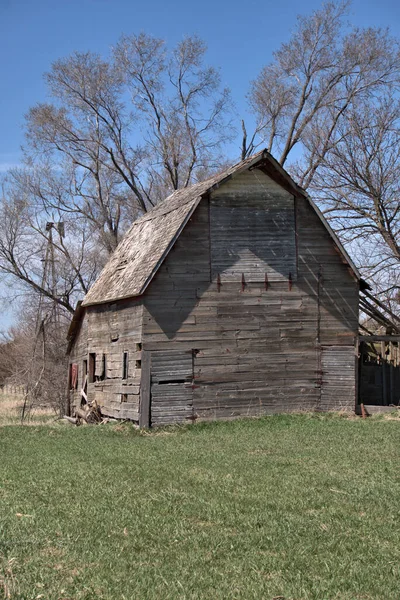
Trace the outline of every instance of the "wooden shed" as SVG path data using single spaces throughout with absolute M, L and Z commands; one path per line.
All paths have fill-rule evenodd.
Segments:
M 143 426 L 189 421 L 223 419 L 288 411 L 354 409 L 356 404 L 359 299 L 360 275 L 317 207 L 267 151 L 262 151 L 204 182 L 174 193 L 133 224 L 76 312 L 69 333 L 70 378 L 69 383 L 72 411 L 83 403 L 96 401 L 105 415 L 137 421 Z

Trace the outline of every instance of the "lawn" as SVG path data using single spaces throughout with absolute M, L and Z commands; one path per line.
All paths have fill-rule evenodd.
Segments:
M 29 600 L 132 599 L 322 599 L 398 599 L 400 595 L 400 419 L 361 419 L 325 416 L 294 415 L 165 429 L 149 433 L 140 432 L 125 424 L 77 427 L 59 423 L 27 427 L 16 425 L 0 427 L 0 598 Z

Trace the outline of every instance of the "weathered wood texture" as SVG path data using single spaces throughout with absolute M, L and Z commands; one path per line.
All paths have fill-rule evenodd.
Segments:
M 177 193 L 139 221 L 117 251 L 87 299 L 83 323 L 74 325 L 75 338 L 69 360 L 79 365 L 78 389 L 70 391 L 75 407 L 79 407 L 83 397 L 98 403 L 104 415 L 140 420 L 141 425 L 224 418 L 287 411 L 355 408 L 354 348 L 358 329 L 358 279 L 307 198 L 293 185 L 281 186 L 261 169 L 247 170 L 254 162 L 253 158 L 191 189 Z M 96 354 L 93 382 L 88 383 L 84 395 L 81 391 L 84 381 L 83 363 L 90 355 Z M 141 293 L 146 288 L 141 298 L 106 302 L 111 298 Z M 149 370 L 142 379 L 142 355 Z M 209 189 L 209 194 L 198 200 Z
M 81 306 L 86 306 L 140 295 L 146 288 L 172 245 L 200 200 L 201 196 L 209 189 L 227 179 L 236 172 L 241 171 L 259 159 L 263 154 L 263 150 L 256 155 L 228 168 L 227 170 L 193 186 L 176 191 L 150 211 L 134 222 L 107 263 L 99 277 L 87 294 Z
M 355 350 L 353 346 L 322 346 L 321 351 L 322 379 L 321 396 L 321 404 L 320 409 L 324 411 L 335 410 L 355 410 L 355 381 L 356 359 Z
M 239 281 L 243 273 L 245 282 L 264 282 L 266 273 L 269 281 L 287 281 L 290 273 L 293 280 L 297 277 L 296 254 L 294 196 L 255 168 L 231 179 L 212 194 L 210 202 L 210 229 L 212 278 L 220 277 L 221 281 Z
M 88 401 L 96 401 L 104 415 L 117 418 L 139 420 L 139 407 L 141 372 L 141 353 L 140 346 L 142 339 L 142 318 L 143 308 L 141 302 L 137 300 L 129 300 L 121 302 L 88 307 L 85 313 L 80 330 L 75 340 L 70 357 L 70 362 L 78 364 L 79 369 L 77 390 L 70 392 L 73 407 L 79 407 L 82 399 L 81 392 L 84 374 L 83 362 L 88 359 L 88 354 L 96 354 L 96 381 L 88 384 L 87 395 Z M 127 377 L 123 380 L 123 360 L 124 352 L 128 353 L 128 368 Z M 98 366 L 105 362 L 105 372 L 101 381 L 99 376 L 103 373 L 103 368 Z
M 151 352 L 143 351 L 142 367 L 141 378 L 140 401 L 139 426 L 142 428 L 146 428 L 150 427 L 151 421 L 150 415 L 151 399 Z
M 354 408 L 355 369 L 354 364 L 354 345 L 358 329 L 358 282 L 308 201 L 304 197 L 290 198 L 287 191 L 278 191 L 263 172 L 239 174 L 212 193 L 210 201 L 203 199 L 180 236 L 144 295 L 143 334 L 143 348 L 151 352 L 194 351 L 194 377 L 192 415 L 187 411 L 185 418 L 212 419 L 298 410 L 327 410 L 343 406 Z M 292 227 L 292 232 L 282 234 L 281 244 L 275 247 L 276 258 L 271 271 L 258 256 L 252 264 L 245 240 L 252 244 L 251 232 L 255 222 L 243 219 L 237 231 L 240 235 L 240 252 L 232 248 L 235 241 L 225 237 L 227 231 L 214 226 L 209 220 L 220 205 L 238 207 L 242 195 L 243 206 L 249 201 L 249 212 L 256 207 L 259 215 L 264 205 L 268 219 L 273 205 L 276 221 Z M 321 346 L 343 347 L 343 354 L 350 362 L 348 386 L 344 391 L 341 379 L 330 379 L 330 397 L 337 393 L 334 405 L 321 392 L 323 377 Z M 163 423 L 176 421 L 173 411 L 157 412 Z M 260 231 L 262 252 L 268 252 L 275 246 L 267 244 L 268 238 Z M 216 269 L 220 249 L 226 244 L 220 274 Z M 279 215 L 279 202 L 283 204 L 281 221 Z M 298 252 L 293 257 L 293 238 Z M 292 204 L 293 216 L 288 214 Z M 274 201 L 275 193 L 280 200 Z M 229 273 L 222 268 L 229 267 Z
M 152 351 L 151 384 L 151 424 L 156 425 L 172 422 L 184 422 L 193 418 L 193 356 L 192 351 L 169 350 L 165 351 Z

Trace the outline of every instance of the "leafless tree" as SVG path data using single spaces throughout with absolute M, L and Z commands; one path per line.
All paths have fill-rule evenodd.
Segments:
M 90 222 L 76 219 L 75 216 L 56 209 L 44 209 L 30 189 L 23 172 L 15 172 L 9 175 L 12 184 L 8 186 L 9 178 L 3 182 L 3 194 L 0 200 L 0 217 L 2 224 L 0 235 L 0 277 L 12 282 L 12 286 L 9 290 L 9 296 L 18 297 L 30 297 L 35 303 L 41 299 L 55 303 L 62 312 L 73 312 L 77 299 L 83 295 L 94 281 L 105 258 L 96 242 L 94 229 Z M 54 228 L 50 236 L 48 222 L 62 223 L 62 227 Z M 27 181 L 31 180 L 30 173 Z
M 35 193 L 45 204 L 70 213 L 76 213 L 96 225 L 107 252 L 112 252 L 129 222 L 145 211 L 169 192 L 193 183 L 200 172 L 217 169 L 221 145 L 228 140 L 230 100 L 228 89 L 220 90 L 220 77 L 216 68 L 204 66 L 205 44 L 195 36 L 186 38 L 168 55 L 163 40 L 144 34 L 122 37 L 114 49 L 112 58 L 107 61 L 92 53 L 77 53 L 54 63 L 46 79 L 54 103 L 37 105 L 27 114 L 27 142 L 25 150 L 30 173 L 34 168 L 35 176 L 30 187 L 36 186 Z
M 174 49 L 170 57 L 167 56 L 163 41 L 143 34 L 121 38 L 114 51 L 115 60 L 129 88 L 136 114 L 143 117 L 143 140 L 151 158 L 147 172 L 148 186 L 146 196 L 149 201 L 160 187 L 163 193 L 185 187 L 197 180 L 198 174 L 218 168 L 219 152 L 223 144 L 230 139 L 232 132 L 227 115 L 230 109 L 230 95 L 227 89 L 220 90 L 220 75 L 214 67 L 203 66 L 206 46 L 197 36 L 187 37 Z
M 16 387 L 24 396 L 23 408 L 21 416 L 22 420 L 29 418 L 31 412 L 39 408 L 47 407 L 52 409 L 62 417 L 66 407 L 66 335 L 68 320 L 62 317 L 56 322 L 50 320 L 48 311 L 40 323 L 37 322 L 38 308 L 36 302 L 25 300 L 20 309 L 16 324 L 8 331 L 6 339 L 0 345 L 0 356 L 2 364 L 0 371 L 0 382 Z
M 52 102 L 34 106 L 26 116 L 25 166 L 7 173 L 0 198 L 0 213 L 3 225 L 0 235 L 0 274 L 16 282 L 15 291 L 19 293 L 29 292 L 56 302 L 64 310 L 72 313 L 77 297 L 82 297 L 132 221 L 173 190 L 186 186 L 219 168 L 221 146 L 229 137 L 230 92 L 221 88 L 218 70 L 204 65 L 206 46 L 197 36 L 186 38 L 169 54 L 162 40 L 143 34 L 121 38 L 108 61 L 92 53 L 75 53 L 54 63 L 46 79 Z M 46 280 L 45 257 L 49 241 L 47 222 L 64 223 L 63 234 L 54 229 L 51 242 L 56 267 L 57 283 L 50 286 Z
M 258 131 L 270 151 L 277 156 L 282 165 L 293 158 L 295 149 L 302 155 L 296 174 L 302 187 L 307 189 L 325 157 L 337 141 L 336 130 L 354 103 L 393 88 L 399 83 L 400 61 L 399 43 L 389 35 L 387 30 L 369 28 L 365 29 L 351 28 L 345 21 L 350 3 L 346 2 L 328 2 L 309 16 L 299 16 L 296 28 L 290 40 L 275 52 L 273 62 L 263 68 L 256 80 L 252 82 L 249 98 L 251 106 L 258 120 Z M 244 148 L 244 156 L 252 148 Z
M 399 289 L 400 277 L 400 101 L 392 94 L 378 99 L 361 100 L 354 104 L 346 116 L 346 120 L 338 125 L 336 144 L 326 156 L 313 180 L 311 188 L 313 192 L 320 200 L 326 215 L 344 242 L 350 245 L 361 267 L 378 285 L 382 293 L 392 291 L 395 298 Z
M 399 175 L 398 94 L 400 79 L 400 44 L 385 30 L 374 28 L 361 29 L 350 26 L 346 19 L 350 2 L 328 2 L 309 16 L 300 16 L 292 36 L 274 55 L 274 61 L 265 67 L 251 86 L 249 100 L 257 120 L 257 128 L 249 142 L 244 128 L 242 157 L 252 152 L 261 140 L 291 173 L 299 184 L 313 195 L 344 242 L 350 245 L 350 253 L 355 254 L 363 272 L 375 281 L 376 287 L 382 290 L 397 287 L 399 262 L 398 179 Z

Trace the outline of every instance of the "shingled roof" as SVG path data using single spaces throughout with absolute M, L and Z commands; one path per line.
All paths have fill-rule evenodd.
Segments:
M 319 210 L 305 192 L 292 180 L 288 174 L 265 149 L 235 165 L 223 172 L 195 185 L 175 192 L 132 224 L 92 287 L 84 298 L 82 307 L 138 296 L 144 292 L 190 218 L 203 196 L 219 186 L 225 181 L 245 170 L 255 166 L 262 161 L 269 173 L 273 172 L 277 181 L 297 195 L 302 195 L 310 202 L 347 262 L 359 279 L 360 275 L 336 236 Z

